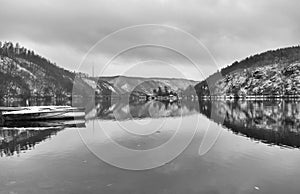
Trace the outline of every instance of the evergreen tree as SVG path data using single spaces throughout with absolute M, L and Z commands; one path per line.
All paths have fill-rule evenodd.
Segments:
M 162 95 L 162 89 L 159 85 L 157 94 L 160 96 Z

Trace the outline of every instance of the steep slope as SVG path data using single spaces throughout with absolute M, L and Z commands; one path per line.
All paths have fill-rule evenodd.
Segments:
M 201 82 L 195 86 L 198 96 L 219 95 L 233 95 L 237 96 L 254 95 L 295 95 L 300 94 L 300 80 L 299 74 L 300 68 L 300 46 L 292 47 L 280 49 L 273 51 L 269 51 L 249 57 L 239 62 L 234 62 L 233 64 L 210 76 L 204 81 Z
M 113 93 L 117 93 L 117 91 L 115 87 L 113 85 L 106 81 L 99 79 L 90 77 L 86 77 L 86 78 L 81 79 L 94 90 L 92 91 L 97 93 L 95 94 L 104 95 L 111 95 Z
M 52 63 L 48 60 L 24 48 L 20 48 L 17 44 L 15 47 L 12 43 L 7 42 L 2 45 L 0 42 L 0 69 L 1 79 L 2 83 L 0 87 L 0 97 L 8 96 L 19 97 L 42 96 L 67 96 L 71 94 L 74 80 L 75 74 L 71 72 L 61 68 Z
M 224 95 L 246 96 L 249 95 L 295 95 L 300 94 L 300 63 L 293 63 L 291 64 L 274 64 L 261 67 L 248 68 L 242 71 L 233 72 L 227 75 L 222 79 L 217 82 L 215 86 L 215 94 Z

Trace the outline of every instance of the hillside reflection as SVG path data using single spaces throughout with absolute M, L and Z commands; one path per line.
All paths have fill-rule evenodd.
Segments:
M 276 145 L 288 147 L 300 148 L 300 103 L 296 101 L 226 101 L 184 101 L 169 103 L 154 101 L 143 103 L 136 102 L 134 103 L 127 103 L 123 101 L 110 102 L 110 101 L 98 103 L 88 114 L 88 119 L 113 120 L 124 120 L 148 118 L 173 117 L 178 117 L 201 113 L 209 118 L 213 121 L 223 125 L 226 128 L 230 130 L 235 134 L 244 136 L 272 145 Z
M 85 127 L 85 121 L 74 120 L 72 121 L 60 121 L 38 122 L 6 122 L 4 126 L 0 127 L 0 155 L 1 157 L 5 156 L 9 156 L 18 155 L 24 151 L 33 149 L 36 145 L 50 138 L 66 128 Z
M 276 145 L 288 147 L 300 148 L 300 103 L 296 102 L 274 101 L 237 101 L 233 102 L 229 101 L 183 101 L 170 103 L 157 101 L 139 102 L 139 101 L 127 103 L 121 100 L 97 101 L 95 105 L 86 110 L 86 120 L 115 120 L 122 121 L 140 119 L 156 119 L 164 117 L 183 117 L 201 113 L 213 121 L 221 124 L 235 134 L 245 136 L 258 141 L 271 145 Z M 23 151 L 32 149 L 38 144 L 49 138 L 65 128 L 85 127 L 85 120 L 80 121 L 62 121 L 40 122 L 6 122 L 4 126 L 0 127 L 0 156 L 10 156 L 22 153 Z
M 110 101 L 98 102 L 93 109 L 89 110 L 87 114 L 87 119 L 90 120 L 96 119 L 107 120 L 117 120 L 121 121 L 124 120 L 137 119 L 149 118 L 172 117 L 177 117 L 190 115 L 199 113 L 199 106 L 198 101 L 192 101 L 168 102 L 153 101 L 143 102 L 129 102 L 124 101 L 120 100 L 113 102 Z
M 200 112 L 213 120 L 219 122 L 221 117 L 225 120 L 221 124 L 238 135 L 243 135 L 248 137 L 268 144 L 275 145 L 285 146 L 289 147 L 300 148 L 300 105 L 298 102 L 272 101 L 262 101 L 258 102 L 248 101 L 238 101 L 234 102 L 224 101 L 199 101 L 200 108 Z

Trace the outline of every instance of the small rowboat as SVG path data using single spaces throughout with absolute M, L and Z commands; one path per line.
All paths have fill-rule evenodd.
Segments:
M 9 110 L 2 112 L 2 118 L 6 121 L 28 120 L 39 120 L 60 119 L 67 119 L 84 118 L 85 116 L 84 108 L 80 108 L 67 106 L 37 106 L 33 107 L 17 107 L 17 110 Z

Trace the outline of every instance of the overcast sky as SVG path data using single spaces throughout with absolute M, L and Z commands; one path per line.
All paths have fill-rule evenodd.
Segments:
M 94 75 L 112 75 L 123 74 L 137 76 L 150 76 L 183 77 L 198 80 L 202 79 L 220 68 L 228 65 L 235 61 L 266 50 L 295 45 L 299 44 L 300 31 L 299 16 L 300 1 L 296 0 L 188 0 L 151 0 L 147 1 L 141 0 L 84 0 L 80 1 L 68 0 L 0 0 L 0 40 L 17 42 L 64 67 L 71 70 L 79 70 L 92 74 L 92 66 L 94 66 Z

